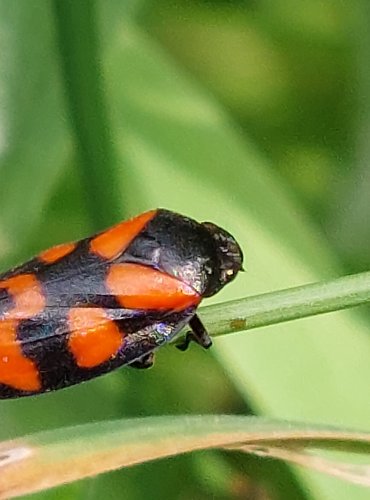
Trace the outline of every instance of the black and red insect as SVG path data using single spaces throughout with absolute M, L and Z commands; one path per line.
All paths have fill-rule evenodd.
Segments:
M 37 394 L 70 386 L 108 372 L 122 365 L 144 368 L 152 364 L 154 350 L 170 341 L 187 323 L 191 330 L 180 348 L 185 350 L 191 339 L 208 349 L 212 342 L 195 312 L 202 298 L 214 295 L 241 270 L 243 257 L 240 247 L 230 234 L 212 223 L 201 223 L 164 209 L 147 212 L 79 242 L 59 245 L 43 252 L 28 262 L 0 275 L 0 398 L 10 398 Z

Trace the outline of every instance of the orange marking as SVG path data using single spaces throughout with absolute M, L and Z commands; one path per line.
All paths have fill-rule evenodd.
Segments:
M 68 343 L 70 351 L 72 352 L 78 366 L 84 368 L 92 368 L 99 365 L 114 356 L 122 345 L 124 336 L 119 330 L 118 326 L 106 316 L 104 309 L 94 308 L 74 308 L 70 310 L 68 319 L 71 332 Z
M 75 243 L 64 243 L 66 244 L 61 244 L 53 247 L 42 252 L 38 256 L 40 260 L 47 264 L 52 264 L 69 254 L 75 249 L 76 245 Z
M 196 305 L 200 302 L 201 298 L 190 286 L 175 278 L 166 274 L 146 266 L 135 264 L 124 263 L 112 265 L 109 269 L 106 281 L 107 287 L 117 298 L 122 307 L 132 309 L 178 310 L 183 310 L 190 306 Z
M 109 260 L 116 258 L 124 251 L 135 237 L 156 214 L 157 210 L 153 210 L 142 214 L 132 219 L 123 222 L 105 231 L 94 238 L 90 244 L 91 251 L 99 256 Z
M 14 306 L 10 311 L 4 313 L 4 319 L 0 319 L 0 382 L 11 386 L 16 389 L 27 391 L 40 391 L 42 388 L 37 367 L 35 363 L 23 355 L 19 342 L 16 337 L 16 332 L 18 320 L 31 318 L 42 311 L 45 305 L 45 301 L 40 284 L 35 276 L 31 274 L 21 274 L 21 275 L 6 279 L 0 283 L 0 288 L 6 288 L 13 298 Z
M 31 391 L 41 391 L 41 384 L 38 371 L 35 363 L 24 356 L 21 350 L 20 345 L 16 338 L 17 320 L 0 320 L 0 382 L 18 390 Z
M 12 296 L 16 306 L 10 311 L 4 314 L 4 318 L 9 317 L 13 319 L 28 319 L 40 313 L 44 309 L 45 301 L 41 286 L 36 277 L 32 274 L 23 274 L 9 278 L 0 282 L 0 288 L 6 288 Z

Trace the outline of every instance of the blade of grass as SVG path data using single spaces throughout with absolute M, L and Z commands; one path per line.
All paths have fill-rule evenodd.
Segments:
M 283 450 L 314 448 L 327 449 L 357 453 L 370 453 L 370 433 L 355 432 L 323 426 L 281 422 L 256 417 L 216 416 L 174 416 L 102 422 L 49 431 L 11 441 L 0 443 L 0 494 L 3 499 L 52 487 L 56 485 L 96 475 L 103 472 L 152 460 L 198 450 L 217 448 L 236 448 L 242 450 L 244 446 L 250 445 L 248 452 L 259 453 L 267 447 Z M 365 473 L 363 477 L 365 484 L 370 478 L 370 467 L 357 469 L 353 466 L 350 478 L 347 474 L 340 475 L 336 469 L 335 474 L 343 478 L 361 480 L 361 474 Z M 304 459 L 302 454 L 299 460 L 301 465 L 310 465 Z
M 68 101 L 69 112 L 75 136 L 83 182 L 83 190 L 86 194 L 86 201 L 91 217 L 94 229 L 110 225 L 122 214 L 122 204 L 117 187 L 116 178 L 116 159 L 105 98 L 104 91 L 104 81 L 100 63 L 99 44 L 96 17 L 96 0 L 81 1 L 77 2 L 70 0 L 54 0 L 53 5 L 58 37 L 58 46 L 61 57 L 63 75 Z
M 40 220 L 61 175 L 71 149 L 71 144 L 67 122 L 64 112 L 63 93 L 55 58 L 54 35 L 49 5 L 41 0 L 30 3 L 18 2 L 0 2 L 0 37 L 1 41 L 0 62 L 0 222 L 0 257 L 2 266 L 14 265 L 19 259 L 27 254 L 25 248 Z
M 221 335 L 255 328 L 344 309 L 370 303 L 370 271 L 340 278 L 326 282 L 310 284 L 269 293 L 262 294 L 250 297 L 209 306 L 201 309 L 201 316 L 213 336 Z

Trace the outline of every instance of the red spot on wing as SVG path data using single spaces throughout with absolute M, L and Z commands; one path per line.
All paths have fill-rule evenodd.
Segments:
M 106 280 L 106 284 L 111 293 L 115 295 L 122 307 L 130 309 L 178 310 L 182 310 L 188 307 L 196 305 L 200 302 L 201 298 L 190 286 L 175 278 L 169 275 L 146 266 L 135 264 L 124 263 L 120 264 L 113 264 L 109 269 Z
M 15 319 L 28 319 L 42 312 L 45 306 L 45 298 L 40 284 L 34 274 L 22 274 L 17 276 L 9 278 L 0 282 L 0 289 L 7 289 L 8 293 L 12 296 L 15 306 L 3 316 Z
M 21 349 L 20 343 L 17 339 L 17 326 L 20 320 L 30 318 L 38 314 L 44 309 L 45 303 L 45 299 L 43 295 L 41 286 L 36 277 L 32 274 L 24 274 L 4 280 L 0 282 L 0 289 L 6 288 L 8 292 L 12 297 L 14 305 L 10 310 L 4 313 L 3 318 L 0 319 L 0 382 L 19 390 L 30 391 L 40 391 L 42 387 L 38 370 L 36 364 L 31 360 L 24 356 Z
M 111 260 L 117 257 L 127 248 L 130 243 L 145 226 L 155 215 L 157 211 L 153 209 L 130 220 L 121 223 L 105 231 L 91 240 L 90 247 L 92 252 L 105 259 Z
M 105 311 L 99 308 L 74 308 L 70 310 L 68 318 L 69 326 L 71 332 L 68 343 L 69 348 L 75 359 L 78 366 L 84 368 L 91 368 L 99 365 L 114 356 L 122 345 L 124 337 L 115 323 L 107 317 Z
M 0 320 L 0 382 L 19 390 L 30 391 L 37 391 L 41 390 L 41 384 L 38 371 L 34 362 L 23 356 L 20 345 L 16 338 L 17 321 L 13 320 Z
M 67 255 L 71 253 L 76 247 L 75 243 L 64 243 L 66 244 L 61 244 L 53 247 L 40 253 L 38 257 L 43 262 L 47 264 L 51 264 L 56 262 Z

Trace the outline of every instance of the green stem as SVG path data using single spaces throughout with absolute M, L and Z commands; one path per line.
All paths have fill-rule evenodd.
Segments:
M 370 271 L 337 279 L 331 281 L 306 285 L 264 294 L 206 307 L 201 309 L 200 315 L 212 337 L 222 335 L 306 317 L 353 307 L 370 302 Z
M 79 155 L 79 160 L 87 206 L 95 227 L 101 228 L 111 224 L 122 213 L 116 179 L 116 159 L 109 124 L 107 108 L 105 101 L 103 76 L 99 58 L 99 46 L 96 13 L 96 0 L 53 0 L 53 4 L 58 38 L 58 46 L 61 56 L 63 77 L 67 96 L 69 112 Z

